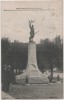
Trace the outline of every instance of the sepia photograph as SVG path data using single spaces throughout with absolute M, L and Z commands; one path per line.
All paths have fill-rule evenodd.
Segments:
M 33 99 L 63 99 L 63 0 L 44 0 L 40 1 L 1 1 L 1 98 L 2 100 L 9 99 Z

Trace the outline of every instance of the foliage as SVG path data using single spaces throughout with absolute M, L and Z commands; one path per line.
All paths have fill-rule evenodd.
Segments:
M 40 45 L 39 43 L 40 47 L 37 49 L 39 49 L 37 54 L 41 57 L 38 59 L 38 60 L 41 65 L 38 66 L 41 67 L 39 66 L 43 67 L 40 69 L 44 69 L 43 70 L 48 69 L 52 70 L 51 71 L 52 77 L 53 75 L 53 68 L 55 67 L 59 69 L 59 70 L 63 70 L 63 42 L 60 37 L 61 36 L 57 36 L 53 41 L 48 40 L 50 39 L 41 40 Z M 39 61 L 39 59 L 40 59 L 40 60 Z M 42 71 L 42 70 L 41 70 L 41 71 Z
M 37 46 L 37 61 L 39 69 L 42 71 L 43 74 L 43 71 L 47 69 L 51 70 L 52 75 L 53 73 L 53 68 L 56 67 L 61 70 L 63 70 L 63 42 L 60 37 L 61 36 L 57 36 L 53 41 L 48 40 L 50 39 L 41 40 L 39 45 L 38 43 Z M 10 42 L 8 38 L 2 38 L 1 41 L 1 47 L 2 65 L 4 64 L 8 64 L 12 66 L 13 70 L 14 68 L 17 69 L 22 70 L 26 68 L 27 64 L 28 54 L 28 43 L 24 43 L 16 41 L 12 42 Z

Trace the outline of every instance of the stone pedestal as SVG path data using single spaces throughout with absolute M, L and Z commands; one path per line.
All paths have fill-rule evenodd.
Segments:
M 45 78 L 38 68 L 37 62 L 36 51 L 36 43 L 34 42 L 30 42 L 28 45 L 28 59 L 26 71 L 26 76 L 28 80 L 28 83 L 43 83 L 43 79 L 45 79 Z
M 34 42 L 30 42 L 28 45 L 28 59 L 26 71 L 27 77 L 36 77 L 40 75 L 38 74 L 42 74 L 41 73 L 38 68 L 37 63 L 36 50 L 36 43 Z

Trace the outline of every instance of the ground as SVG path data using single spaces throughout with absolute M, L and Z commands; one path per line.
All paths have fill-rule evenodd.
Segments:
M 17 99 L 50 99 L 48 98 L 53 99 L 62 99 L 63 97 L 63 84 L 61 83 L 56 83 L 52 84 L 33 84 L 27 85 L 15 84 L 10 86 L 10 90 L 9 94 L 13 97 Z

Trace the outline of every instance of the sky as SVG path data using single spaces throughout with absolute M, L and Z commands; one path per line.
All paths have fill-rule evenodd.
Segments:
M 33 23 L 35 31 L 36 33 L 37 31 L 39 32 L 35 34 L 34 38 L 33 40 L 37 43 L 39 43 L 41 39 L 45 39 L 48 38 L 52 40 L 53 39 L 57 36 L 60 35 L 62 38 L 63 33 L 62 35 L 62 0 L 53 0 L 49 1 L 2 1 L 1 10 L 2 8 L 1 12 L 2 10 L 1 16 L 2 20 L 1 27 L 2 32 L 1 37 L 8 37 L 10 41 L 14 41 L 15 40 L 26 43 L 27 42 L 29 42 L 30 33 L 29 22 L 28 24 L 29 20 L 35 20 L 35 22 Z

